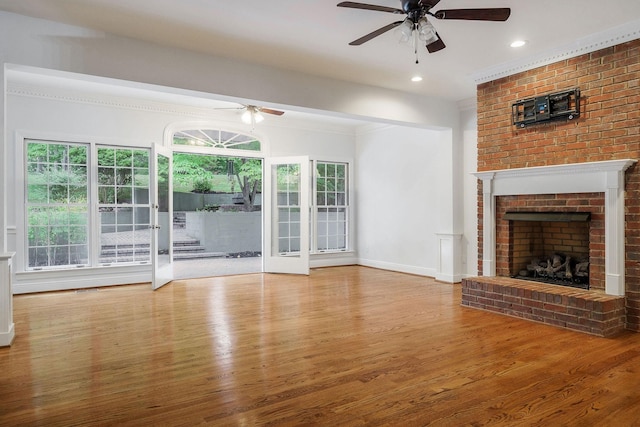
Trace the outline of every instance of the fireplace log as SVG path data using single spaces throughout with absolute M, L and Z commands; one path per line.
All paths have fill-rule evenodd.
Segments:
M 588 261 L 584 261 L 577 264 L 576 263 L 575 272 L 576 276 L 581 277 L 587 277 L 589 274 L 588 270 L 589 268 L 589 263 Z
M 572 271 L 570 263 L 571 258 L 569 257 L 568 256 L 565 265 L 565 278 L 570 279 L 574 278 L 573 277 Z
M 571 261 L 571 259 L 570 257 L 566 257 L 568 258 L 561 264 L 556 265 L 558 266 L 553 267 L 553 272 L 556 273 L 561 270 L 564 269 L 571 268 L 569 265 L 569 261 Z
M 547 265 L 545 269 L 546 274 L 550 276 L 554 273 L 553 266 L 551 259 L 548 259 L 547 261 Z

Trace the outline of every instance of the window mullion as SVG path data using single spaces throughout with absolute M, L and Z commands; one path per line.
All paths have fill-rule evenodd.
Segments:
M 97 147 L 95 143 L 90 143 L 91 150 L 90 175 L 90 192 L 89 196 L 90 204 L 90 216 L 89 220 L 91 233 L 90 238 L 90 251 L 91 265 L 95 266 L 99 265 L 98 261 L 100 250 L 100 223 L 98 211 L 98 162 Z

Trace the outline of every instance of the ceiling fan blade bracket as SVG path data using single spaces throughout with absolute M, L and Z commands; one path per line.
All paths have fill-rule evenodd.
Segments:
M 432 8 L 436 6 L 440 1 L 441 0 L 420 0 L 419 2 L 420 6 L 426 9 L 427 11 Z

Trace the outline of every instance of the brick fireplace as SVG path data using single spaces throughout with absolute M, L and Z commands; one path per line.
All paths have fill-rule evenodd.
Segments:
M 482 267 L 483 277 L 464 279 L 462 304 L 525 318 L 603 336 L 611 336 L 625 328 L 625 171 L 634 164 L 634 159 L 608 161 L 482 172 L 474 174 L 482 181 Z M 512 278 L 515 257 L 519 250 L 526 252 L 527 248 L 514 250 L 513 223 L 504 217 L 507 212 L 551 212 L 559 213 L 589 213 L 587 253 L 590 265 L 589 291 L 550 284 L 530 283 Z M 556 221 L 555 227 L 567 238 L 565 242 L 554 237 L 560 246 L 583 239 L 584 226 L 577 226 L 573 233 L 563 229 L 567 221 Z M 571 246 L 571 250 L 582 251 Z
M 625 30 L 611 37 L 607 44 L 582 44 L 565 55 L 553 55 L 521 68 L 516 67 L 502 73 L 489 72 L 477 75 L 477 174 L 481 181 L 478 186 L 478 271 L 485 279 L 513 280 L 497 276 L 500 268 L 497 247 L 503 241 L 498 229 L 505 225 L 498 220 L 497 206 L 502 196 L 541 194 L 543 198 L 558 195 L 579 195 L 569 204 L 584 203 L 586 193 L 602 193 L 601 204 L 605 212 L 603 219 L 591 216 L 591 229 L 599 221 L 604 223 L 605 230 L 600 242 L 590 241 L 590 258 L 597 277 L 590 277 L 591 289 L 587 291 L 570 289 L 566 292 L 586 292 L 585 298 L 597 295 L 608 298 L 626 299 L 625 313 L 626 329 L 640 332 L 640 168 L 637 164 L 622 172 L 627 159 L 640 159 L 640 66 L 640 40 L 635 33 Z M 569 121 L 561 120 L 522 128 L 512 125 L 512 105 L 519 100 L 561 91 L 570 88 L 579 88 L 581 92 L 580 117 Z M 553 321 L 573 323 L 569 313 L 581 309 L 566 303 L 556 307 L 550 306 L 544 316 L 551 324 L 554 317 L 549 314 L 554 307 L 560 311 Z M 590 173 L 589 168 L 606 167 L 609 161 L 621 161 L 622 168 Z M 605 254 L 603 266 L 598 269 L 594 251 Z M 543 192 L 529 186 L 540 180 L 544 181 Z M 593 300 L 583 299 L 578 304 L 593 307 Z M 597 319 L 588 319 L 580 311 L 580 318 L 587 324 Z M 556 175 L 556 179 L 542 178 L 548 171 Z M 549 294 L 550 299 L 564 299 L 557 295 Z M 600 317 L 600 308 L 596 308 L 594 318 Z M 504 301 L 497 305 L 518 304 Z

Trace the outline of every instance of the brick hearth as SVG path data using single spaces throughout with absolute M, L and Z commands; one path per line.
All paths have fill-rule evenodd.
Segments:
M 573 288 L 527 281 L 503 277 L 476 277 L 462 279 L 462 305 L 526 319 L 564 328 L 605 337 L 616 335 L 625 329 L 625 296 L 616 296 Z

